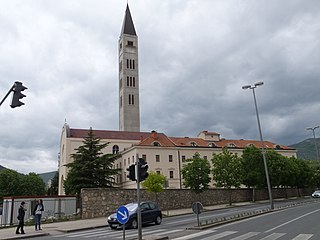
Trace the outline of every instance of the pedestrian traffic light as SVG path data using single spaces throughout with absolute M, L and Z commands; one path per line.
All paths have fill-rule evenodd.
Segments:
M 148 176 L 149 175 L 147 171 L 148 171 L 148 166 L 146 161 L 144 160 L 146 159 L 140 158 L 139 159 L 139 165 L 138 163 L 139 169 L 139 182 L 144 181 Z
M 21 106 L 25 104 L 19 100 L 23 98 L 23 97 L 27 97 L 25 95 L 21 93 L 23 91 L 28 88 L 24 86 L 23 86 L 21 82 L 16 81 L 13 88 L 13 92 L 12 102 L 10 106 L 13 108 Z
M 127 176 L 130 180 L 135 181 L 136 181 L 135 170 L 135 165 L 133 164 L 131 165 L 127 168 L 128 174 Z

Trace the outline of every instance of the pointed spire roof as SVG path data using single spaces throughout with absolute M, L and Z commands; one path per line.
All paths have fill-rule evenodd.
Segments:
M 128 4 L 127 4 L 125 16 L 123 22 L 122 28 L 121 35 L 125 34 L 132 35 L 136 36 L 136 33 L 134 25 L 132 19 Z

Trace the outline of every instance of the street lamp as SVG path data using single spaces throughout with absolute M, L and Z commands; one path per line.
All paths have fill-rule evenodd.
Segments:
M 259 116 L 258 110 L 255 93 L 255 88 L 264 84 L 261 80 L 260 82 L 255 83 L 252 87 L 252 85 L 248 85 L 242 86 L 242 89 L 246 90 L 247 89 L 251 89 L 253 93 L 254 102 L 255 106 L 257 120 L 260 137 L 260 139 L 262 147 L 262 153 L 265 171 L 266 178 L 269 196 L 270 205 L 270 209 L 274 209 L 274 206 L 272 196 L 271 187 L 270 183 L 268 170 L 266 158 L 265 154 L 265 150 L 262 133 Z
M 314 126 L 316 127 L 311 128 L 313 127 L 309 127 L 305 130 L 311 130 L 313 133 L 315 147 L 317 156 L 317 160 L 319 160 L 319 154 L 317 145 L 316 140 L 315 133 L 315 129 L 319 128 L 319 126 Z

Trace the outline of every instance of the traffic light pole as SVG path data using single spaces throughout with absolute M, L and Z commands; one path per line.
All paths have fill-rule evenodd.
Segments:
M 141 215 L 140 198 L 140 162 L 138 154 L 136 154 L 136 161 L 137 159 L 136 166 L 136 173 L 137 191 L 137 199 L 138 207 L 137 211 L 138 217 L 138 240 L 142 240 L 142 220 Z
M 2 104 L 13 90 L 15 85 L 16 84 L 14 84 L 5 96 L 0 103 L 0 107 Z

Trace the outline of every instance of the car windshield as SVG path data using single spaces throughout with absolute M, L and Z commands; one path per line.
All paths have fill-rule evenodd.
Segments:
M 318 190 L 313 193 L 320 193 L 320 191 Z
M 130 203 L 124 206 L 129 210 L 127 211 L 132 212 L 136 210 L 138 206 L 138 204 L 136 203 Z

